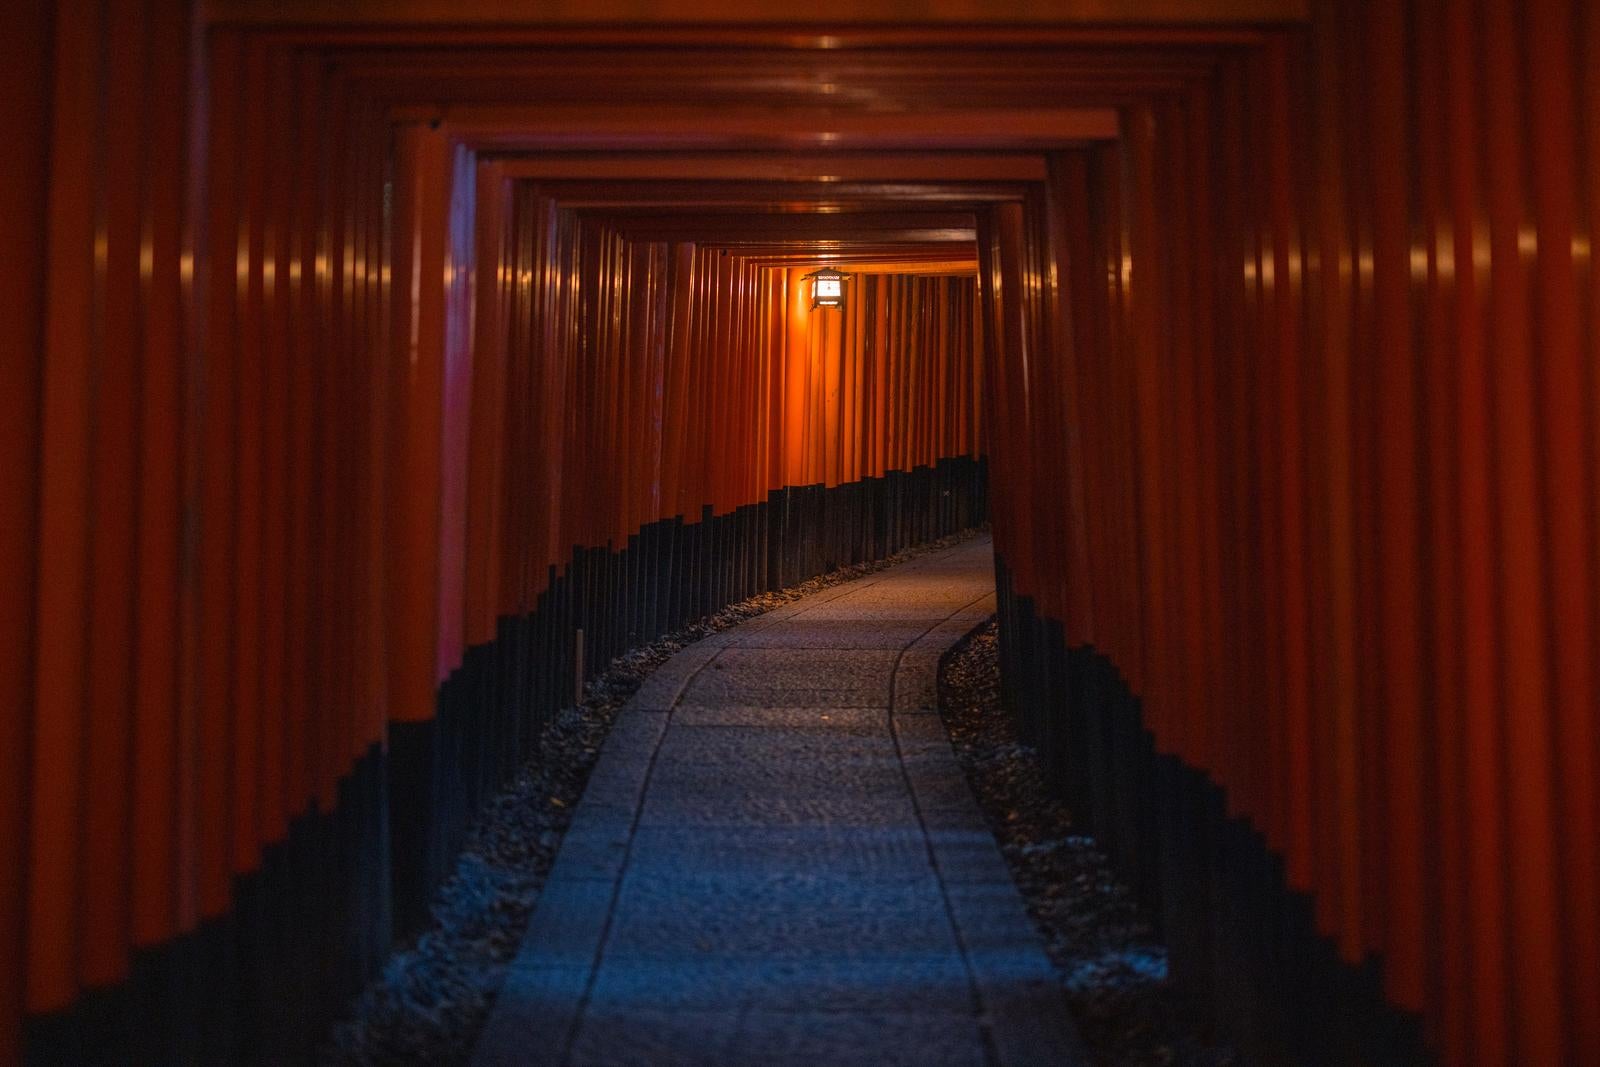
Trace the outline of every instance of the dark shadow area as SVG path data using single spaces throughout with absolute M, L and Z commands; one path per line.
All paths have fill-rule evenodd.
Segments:
M 1310 899 L 1287 886 L 1283 862 L 1247 820 L 1229 814 L 1223 791 L 1203 772 L 1159 751 L 1143 720 L 1142 705 L 1113 664 L 1091 648 L 1068 649 L 1060 623 L 1038 615 L 1030 598 L 1016 593 L 1005 560 L 997 554 L 1002 703 L 1017 721 L 1019 736 L 1039 752 L 1050 785 L 1104 849 L 1119 877 L 1132 888 L 1167 944 L 1172 986 L 1185 1016 L 1228 1035 L 1252 1064 L 1408 1067 L 1432 1062 L 1418 1017 L 1394 1009 L 1383 997 L 1378 960 L 1352 968 L 1313 927 Z
M 1118 875 L 1111 862 L 1052 786 L 1038 751 L 1019 737 L 1016 722 L 1002 707 L 998 626 L 992 621 L 951 651 L 941 666 L 940 711 L 969 781 L 1059 974 L 1081 1034 L 1096 1064 L 1106 1067 L 1227 1067 L 1243 1063 L 1236 1050 L 1183 1017 L 1178 993 L 1168 979 L 1168 951 L 1155 930 L 1155 921 Z

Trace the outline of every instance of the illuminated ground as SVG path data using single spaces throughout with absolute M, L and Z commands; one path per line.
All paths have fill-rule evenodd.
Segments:
M 479 1064 L 773 1064 L 972 1065 L 1071 1064 L 1080 1056 L 1056 978 L 933 710 L 938 656 L 994 609 L 991 549 L 985 537 L 808 598 L 688 648 L 649 678 L 614 726 L 478 1048 Z

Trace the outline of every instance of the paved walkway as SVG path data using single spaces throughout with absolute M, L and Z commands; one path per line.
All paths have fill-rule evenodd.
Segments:
M 475 1054 L 475 1064 L 567 1067 L 797 1065 L 808 1067 L 1011 1067 L 1084 1063 L 1053 972 L 934 711 L 938 656 L 994 609 L 991 545 L 985 537 L 816 594 L 689 647 L 655 672 L 618 716 Z

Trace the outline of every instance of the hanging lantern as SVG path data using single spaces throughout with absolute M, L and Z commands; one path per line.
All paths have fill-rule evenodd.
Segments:
M 803 279 L 810 280 L 812 287 L 812 296 L 811 309 L 824 308 L 843 308 L 844 304 L 843 280 L 849 276 L 831 268 L 824 267 L 805 275 Z

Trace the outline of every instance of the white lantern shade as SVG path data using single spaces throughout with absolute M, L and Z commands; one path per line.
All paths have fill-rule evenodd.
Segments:
M 804 276 L 812 283 L 811 308 L 843 308 L 844 299 L 843 280 L 848 276 L 830 268 L 821 268 Z

